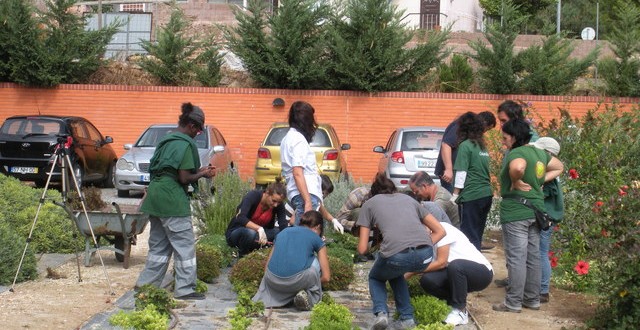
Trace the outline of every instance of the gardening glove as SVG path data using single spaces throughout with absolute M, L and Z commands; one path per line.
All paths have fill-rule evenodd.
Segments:
M 459 195 L 457 194 L 452 194 L 452 196 L 450 200 L 452 203 L 457 204 L 457 202 L 456 202 L 459 197 Z
M 267 243 L 267 237 L 263 227 L 260 227 L 258 230 L 258 234 L 259 238 L 258 241 L 260 245 L 266 245 Z
M 344 234 L 344 228 L 342 224 L 335 218 L 331 220 L 333 221 L 332 222 L 334 230 L 340 233 L 340 234 Z

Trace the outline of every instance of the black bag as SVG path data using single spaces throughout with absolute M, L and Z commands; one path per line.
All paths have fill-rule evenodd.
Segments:
M 515 200 L 519 202 L 529 208 L 533 210 L 535 215 L 536 223 L 541 230 L 548 230 L 552 226 L 555 221 L 553 218 L 544 211 L 539 209 L 532 205 L 530 201 L 524 198 L 520 197 L 503 197 L 510 199 Z

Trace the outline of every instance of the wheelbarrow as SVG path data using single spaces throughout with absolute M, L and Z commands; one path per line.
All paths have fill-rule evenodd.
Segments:
M 87 211 L 91 227 L 90 229 L 84 212 L 69 210 L 66 206 L 64 207 L 67 212 L 75 222 L 78 229 L 85 237 L 85 246 L 84 265 L 87 267 L 91 265 L 91 258 L 96 250 L 110 250 L 115 252 L 116 261 L 123 262 L 123 268 L 128 269 L 131 249 L 131 245 L 136 245 L 136 236 L 143 232 L 149 220 L 148 215 L 137 212 L 131 212 L 123 213 L 117 204 L 113 201 L 112 205 L 116 212 Z M 93 239 L 91 233 L 91 228 L 98 241 L 102 236 L 114 245 L 107 246 L 93 245 Z

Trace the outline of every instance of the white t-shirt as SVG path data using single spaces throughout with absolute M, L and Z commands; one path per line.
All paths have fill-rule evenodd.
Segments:
M 285 178 L 287 185 L 287 195 L 289 200 L 300 194 L 293 178 L 293 167 L 302 167 L 307 187 L 309 193 L 317 197 L 322 201 L 321 179 L 318 172 L 315 155 L 309 144 L 301 133 L 294 128 L 290 128 L 280 144 L 280 152 L 283 178 Z
M 489 270 L 493 270 L 490 263 L 473 244 L 471 244 L 468 238 L 459 229 L 448 223 L 440 222 L 447 234 L 436 244 L 436 249 L 434 249 L 434 260 L 437 259 L 437 248 L 442 246 L 449 245 L 449 254 L 447 262 L 449 263 L 455 260 L 460 259 L 472 261 L 486 266 Z

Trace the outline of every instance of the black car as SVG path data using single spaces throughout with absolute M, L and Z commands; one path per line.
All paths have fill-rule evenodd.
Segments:
M 104 187 L 113 187 L 113 176 L 117 159 L 117 155 L 109 144 L 113 142 L 112 138 L 108 136 L 104 137 L 92 123 L 82 117 L 35 115 L 33 116 L 15 116 L 7 118 L 0 128 L 0 172 L 25 181 L 34 181 L 37 187 L 43 187 L 50 173 L 57 145 L 70 139 L 69 157 L 73 168 L 73 172 L 81 186 L 89 182 L 97 183 Z M 55 166 L 50 181 L 57 182 L 61 181 L 61 173 L 59 164 Z

